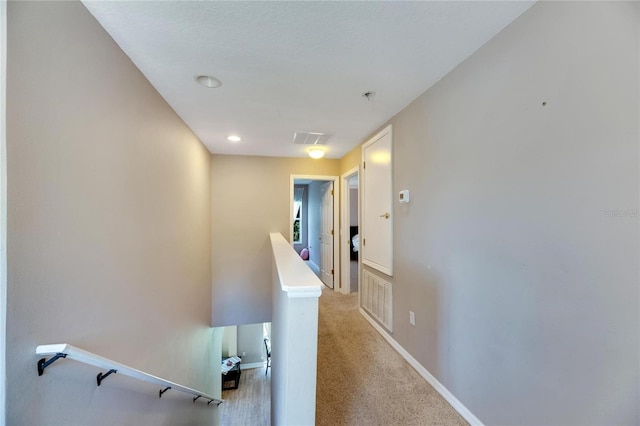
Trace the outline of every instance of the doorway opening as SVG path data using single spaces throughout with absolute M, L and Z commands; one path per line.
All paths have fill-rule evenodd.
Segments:
M 214 328 L 218 341 L 214 355 L 214 362 L 221 362 L 221 396 L 226 402 L 219 407 L 221 425 L 242 424 L 269 424 L 270 420 L 271 392 L 271 370 L 268 366 L 269 355 L 266 349 L 266 342 L 270 341 L 271 335 L 271 323 L 254 323 Z
M 359 188 L 359 167 L 357 166 L 342 175 L 341 178 L 343 190 L 341 199 L 342 227 L 341 240 L 342 252 L 341 256 L 342 274 L 342 293 L 346 294 L 358 292 L 360 285 L 360 242 L 359 231 L 360 227 Z
M 339 176 L 291 175 L 290 186 L 290 241 L 295 250 L 326 286 L 332 289 L 341 288 L 340 275 L 339 242 L 339 210 L 336 196 L 339 192 Z

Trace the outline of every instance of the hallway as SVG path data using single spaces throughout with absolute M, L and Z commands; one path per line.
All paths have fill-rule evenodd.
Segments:
M 464 420 L 379 334 L 362 316 L 357 309 L 358 292 L 344 295 L 324 287 L 319 303 L 317 388 L 316 392 L 316 425 L 435 425 L 467 425 Z M 223 391 L 222 398 L 226 400 L 220 409 L 220 424 L 224 426 L 239 425 L 257 426 L 270 424 L 270 388 L 271 370 L 266 376 L 263 369 L 243 370 L 239 389 Z
M 358 293 L 343 295 L 324 288 L 319 304 L 318 369 L 316 405 L 316 425 L 323 425 L 466 425 L 465 421 L 383 338 L 362 316 L 357 309 Z

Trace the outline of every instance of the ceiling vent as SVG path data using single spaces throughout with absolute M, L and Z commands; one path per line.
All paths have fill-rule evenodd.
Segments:
M 293 142 L 294 144 L 309 145 L 326 145 L 331 135 L 323 133 L 303 132 L 295 132 Z

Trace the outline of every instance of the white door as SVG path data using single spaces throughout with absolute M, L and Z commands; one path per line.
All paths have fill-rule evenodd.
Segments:
M 392 230 L 393 226 L 392 215 L 392 202 L 393 198 L 392 189 L 392 139 L 391 126 L 388 126 L 369 141 L 363 145 L 363 164 L 361 188 L 362 192 L 362 204 L 361 211 L 362 223 L 360 239 L 360 246 L 363 263 L 392 277 L 393 271 Z
M 321 196 L 321 212 L 320 216 L 321 224 L 320 238 L 321 242 L 321 279 L 324 284 L 333 289 L 334 285 L 334 267 L 333 263 L 334 257 L 333 249 L 334 245 L 333 214 L 333 182 L 324 183 L 320 188 Z

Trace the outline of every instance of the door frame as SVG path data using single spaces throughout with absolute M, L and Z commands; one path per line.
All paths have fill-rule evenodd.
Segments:
M 341 242 L 341 263 L 342 269 L 341 282 L 345 283 L 350 283 L 350 267 L 351 263 L 350 256 L 350 232 L 348 232 L 350 228 L 350 190 L 349 181 L 354 175 L 358 175 L 358 226 L 360 226 L 360 167 L 356 166 L 341 175 L 341 182 L 344 189 L 341 194 L 341 210 L 342 220 L 341 222 L 343 231 L 340 236 Z M 358 291 L 360 288 L 360 280 L 361 258 L 360 253 L 358 256 Z M 350 284 L 341 287 L 342 294 L 350 294 Z
M 289 210 L 289 242 L 293 248 L 293 204 L 294 184 L 295 180 L 329 181 L 333 182 L 334 193 L 333 212 L 334 233 L 333 244 L 333 248 L 334 290 L 342 290 L 342 284 L 340 270 L 340 239 L 341 231 L 339 219 L 339 203 L 336 201 L 340 192 L 340 181 L 339 176 L 309 175 L 304 175 L 290 174 L 290 186 L 289 193 L 290 197 Z

